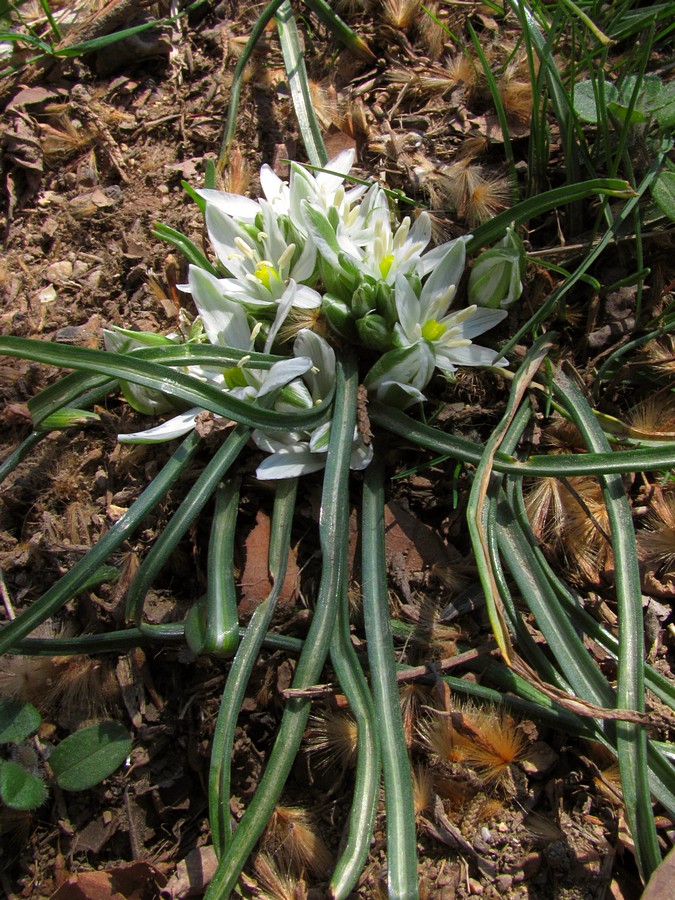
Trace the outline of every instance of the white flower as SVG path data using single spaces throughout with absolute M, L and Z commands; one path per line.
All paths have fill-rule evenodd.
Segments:
M 394 328 L 394 345 L 401 347 L 413 346 L 423 340 L 429 344 L 433 352 L 436 366 L 449 374 L 453 373 L 457 365 L 506 365 L 506 359 L 495 360 L 495 351 L 472 343 L 472 339 L 493 327 L 506 317 L 506 312 L 501 310 L 480 309 L 474 305 L 453 313 L 448 313 L 464 268 L 465 258 L 465 238 L 447 244 L 445 254 L 422 287 L 418 297 L 407 279 L 397 276 L 395 283 L 395 300 L 399 321 Z
M 260 201 L 260 214 L 261 228 L 245 227 L 218 207 L 207 202 L 206 213 L 206 225 L 210 240 L 220 261 L 233 277 L 220 280 L 222 293 L 239 301 L 252 310 L 270 310 L 279 301 L 292 278 L 298 286 L 295 297 L 295 305 L 302 308 L 317 308 L 322 300 L 317 291 L 303 283 L 312 279 L 316 263 L 316 247 L 310 239 L 303 239 L 300 246 L 294 241 L 287 240 L 271 207 L 264 201 Z
M 346 191 L 343 186 L 344 178 L 352 168 L 355 155 L 355 150 L 344 150 L 326 163 L 324 171 L 313 172 L 296 163 L 291 163 L 290 185 L 276 175 L 269 165 L 263 165 L 260 171 L 261 186 L 267 202 L 275 215 L 289 217 L 301 234 L 306 235 L 301 201 L 306 200 L 313 206 L 325 212 L 333 206 L 346 212 L 367 191 L 367 185 L 358 185 Z M 203 189 L 196 192 L 211 205 L 223 213 L 243 223 L 252 224 L 262 209 L 262 201 L 257 201 L 235 194 L 209 189 Z
M 238 365 L 224 369 L 202 366 L 189 366 L 189 372 L 202 380 L 230 393 L 239 399 L 252 402 L 268 396 L 276 407 L 279 396 L 284 395 L 278 406 L 287 411 L 312 405 L 311 396 L 298 379 L 312 367 L 312 360 L 297 354 L 294 358 L 281 360 L 267 370 L 251 369 L 244 360 Z M 207 338 L 211 344 L 241 350 L 253 350 L 256 326 L 251 332 L 246 313 L 239 304 L 223 296 L 220 286 L 222 282 L 204 270 L 191 266 L 189 272 L 189 283 Z M 183 436 L 194 428 L 196 418 L 204 409 L 193 407 L 158 426 L 144 431 L 118 436 L 120 442 L 137 443 L 156 443 Z M 292 281 L 279 305 L 278 314 L 268 334 L 265 351 L 268 352 L 276 334 L 292 304 L 296 285 Z
M 330 434 L 331 423 L 327 422 L 312 431 L 299 431 L 270 435 L 256 429 L 251 436 L 258 447 L 269 454 L 255 471 L 260 481 L 295 477 L 320 470 L 325 467 Z M 317 405 L 327 397 L 335 381 L 335 353 L 325 340 L 311 331 L 304 329 L 299 332 L 294 345 L 294 354 L 312 359 L 312 368 L 303 375 L 303 380 L 309 391 L 309 405 Z M 372 459 L 372 445 L 364 443 L 360 433 L 355 429 L 353 439 L 350 465 L 353 470 L 365 469 Z

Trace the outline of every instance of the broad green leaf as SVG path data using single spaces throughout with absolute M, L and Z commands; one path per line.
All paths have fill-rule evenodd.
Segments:
M 31 704 L 16 698 L 0 698 L 0 744 L 13 743 L 18 743 L 36 731 L 40 724 L 41 718 L 36 708 Z
M 19 763 L 12 761 L 0 761 L 0 799 L 9 807 L 20 810 L 29 810 L 36 809 L 44 802 L 47 792 L 44 783 L 35 775 L 25 770 Z
M 661 172 L 651 188 L 653 198 L 663 213 L 675 222 L 675 171 L 667 169 Z
M 581 120 L 591 123 L 597 124 L 599 119 L 595 82 L 592 80 L 584 80 L 575 85 L 574 90 L 574 109 Z M 607 104 L 618 102 L 618 92 L 615 86 L 610 82 L 604 81 L 604 99 Z
M 132 742 L 127 730 L 119 723 L 111 721 L 106 721 L 81 729 L 65 739 L 58 745 L 49 758 L 49 763 L 59 787 L 73 791 L 85 790 L 97 784 L 113 773 L 129 754 Z

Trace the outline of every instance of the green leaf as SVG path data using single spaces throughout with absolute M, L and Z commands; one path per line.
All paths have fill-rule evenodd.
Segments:
M 9 807 L 20 810 L 28 810 L 37 809 L 45 800 L 47 791 L 43 782 L 35 775 L 26 771 L 21 765 L 13 761 L 0 761 L 0 798 Z
M 675 171 L 668 169 L 661 172 L 652 185 L 651 190 L 653 198 L 663 213 L 675 222 Z
M 597 124 L 599 120 L 596 91 L 594 80 L 584 80 L 575 85 L 574 90 L 574 109 L 581 120 L 594 124 Z M 618 101 L 619 94 L 615 86 L 610 82 L 604 81 L 604 96 L 606 104 L 615 103 Z
M 111 721 L 106 721 L 81 729 L 64 739 L 49 756 L 49 764 L 53 772 L 57 783 L 62 789 L 74 791 L 85 790 L 97 784 L 113 773 L 129 754 L 132 742 L 127 730 L 119 723 Z
M 41 718 L 36 708 L 31 704 L 16 698 L 0 698 L 0 744 L 13 743 L 18 743 L 36 731 L 40 724 Z

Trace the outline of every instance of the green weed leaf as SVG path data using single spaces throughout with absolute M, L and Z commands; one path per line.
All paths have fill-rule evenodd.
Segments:
M 9 807 L 20 810 L 28 810 L 37 809 L 45 800 L 47 791 L 43 782 L 35 775 L 25 770 L 19 763 L 12 761 L 0 761 L 0 798 Z
M 675 171 L 670 169 L 663 170 L 651 187 L 652 196 L 663 213 L 675 222 Z
M 31 704 L 15 698 L 10 699 L 0 698 L 0 744 L 19 743 L 38 729 L 41 719 L 37 709 Z
M 121 724 L 111 721 L 106 721 L 81 729 L 65 739 L 58 745 L 48 759 L 58 785 L 65 790 L 77 791 L 87 789 L 97 784 L 113 773 L 129 754 L 132 743 L 130 736 Z
M 574 108 L 579 118 L 588 123 L 597 124 L 599 120 L 596 92 L 595 86 L 593 80 L 584 80 L 575 85 L 574 92 Z M 618 92 L 616 88 L 611 82 L 604 81 L 604 96 L 606 104 L 618 102 Z

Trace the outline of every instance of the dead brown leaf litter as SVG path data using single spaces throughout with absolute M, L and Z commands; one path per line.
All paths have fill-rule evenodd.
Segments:
M 197 185 L 219 146 L 233 65 L 257 12 L 232 2 L 202 9 L 179 34 L 157 36 L 143 63 L 79 60 L 27 73 L 7 92 L 2 146 L 4 254 L 0 267 L 2 333 L 98 347 L 102 326 L 113 324 L 164 332 L 175 325 L 179 301 L 175 256 L 150 234 L 154 220 L 179 228 L 202 246 L 201 218 L 179 185 L 182 177 Z M 14 848 L 0 874 L 7 895 L 30 897 L 180 897 L 202 893 L 211 869 L 206 793 L 209 748 L 226 666 L 173 648 L 70 663 L 10 661 L 4 678 L 43 699 L 44 743 L 100 712 L 79 700 L 65 703 L 67 669 L 70 692 L 105 692 L 105 709 L 133 728 L 135 743 L 129 770 L 83 795 L 56 795 L 37 815 L 0 817 L 3 846 Z M 434 683 L 401 688 L 409 710 L 409 743 L 419 775 L 420 888 L 426 897 L 631 897 L 637 889 L 615 776 L 596 750 L 535 724 L 512 721 L 518 753 L 502 764 L 506 774 L 500 783 L 480 768 L 496 738 Z M 306 37 L 307 57 L 329 149 L 357 146 L 360 170 L 431 205 L 438 233 L 456 235 L 508 205 L 499 131 L 482 80 L 419 13 L 419 4 L 388 3 L 385 11 L 356 11 L 350 20 L 380 57 L 374 66 L 337 51 L 316 22 Z M 102 425 L 50 438 L 4 485 L 0 517 L 0 548 L 8 614 L 27 605 L 74 562 L 133 501 L 162 464 L 164 449 L 117 447 L 115 433 L 133 429 L 139 418 L 113 398 L 102 412 Z M 416 665 L 429 659 L 431 636 L 445 607 L 475 584 L 475 572 L 457 563 L 466 556 L 465 507 L 468 476 L 442 460 L 393 485 L 389 553 L 393 606 L 407 630 L 400 638 L 401 659 Z M 612 568 L 594 492 L 580 479 L 553 486 L 537 521 L 550 554 L 564 554 L 572 580 L 604 623 L 613 624 Z M 249 68 L 238 129 L 239 169 L 230 168 L 228 189 L 242 191 L 264 160 L 279 171 L 301 152 L 276 40 L 271 33 Z M 239 818 L 256 785 L 275 732 L 295 661 L 278 651 L 262 655 L 240 718 L 233 762 L 231 814 Z M 334 859 L 348 809 L 351 784 L 349 754 L 338 750 L 340 777 L 326 773 L 325 755 L 309 741 L 284 798 L 286 811 L 299 807 L 324 859 Z M 624 339 L 636 298 L 630 291 L 598 307 L 581 292 L 561 314 L 562 349 L 581 369 Z M 670 495 L 646 484 L 634 489 L 646 592 L 667 605 L 673 586 Z M 292 576 L 277 627 L 295 636 L 305 635 L 316 581 L 316 486 L 310 477 L 296 527 Z M 504 409 L 504 385 L 472 372 L 451 388 L 437 385 L 444 427 L 484 440 Z M 205 533 L 197 526 L 173 556 L 152 594 L 153 620 L 180 619 L 203 590 Z M 248 896 L 325 896 L 324 869 L 279 856 L 277 836 L 253 858 L 242 887 Z M 263 553 L 270 501 L 249 468 L 241 511 L 251 529 L 240 547 L 241 612 L 246 616 L 266 591 Z M 1 367 L 3 456 L 26 434 L 25 402 L 54 376 L 32 363 L 12 361 Z M 121 624 L 125 585 L 102 586 L 81 596 L 56 627 L 83 633 Z M 457 644 L 481 648 L 491 637 L 478 602 L 439 637 L 438 658 L 448 658 Z M 527 84 L 516 60 L 505 72 L 500 89 L 517 140 L 527 137 Z M 655 243 L 647 302 L 656 314 L 674 279 L 667 242 Z M 653 609 L 650 657 L 670 677 L 672 616 L 668 605 Z M 119 560 L 129 576 L 166 522 L 175 496 L 152 516 Z M 379 817 L 371 859 L 358 892 L 366 898 L 384 895 L 384 829 Z M 499 23 L 475 9 L 491 62 L 506 60 Z M 551 286 L 551 276 L 531 271 L 522 321 Z M 671 375 L 673 351 L 661 342 L 640 363 Z M 329 694 L 317 709 L 314 733 L 342 710 L 343 698 Z M 391 471 L 404 472 L 427 459 L 406 447 L 390 454 Z M 448 759 L 429 744 L 430 729 L 450 730 L 459 728 Z M 462 29 L 463 7 L 438 8 L 451 30 Z M 480 660 L 470 659 L 465 678 L 481 679 Z M 556 440 L 550 428 L 530 435 L 534 444 Z M 671 823 L 661 820 L 663 848 L 671 844 Z M 592 647 L 610 678 L 614 662 Z M 615 400 L 624 409 L 632 407 L 617 384 Z M 448 713 L 433 726 L 433 708 Z

